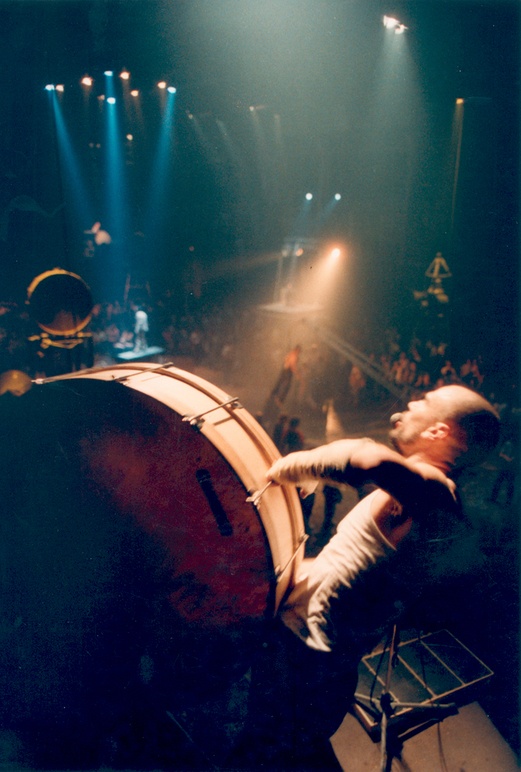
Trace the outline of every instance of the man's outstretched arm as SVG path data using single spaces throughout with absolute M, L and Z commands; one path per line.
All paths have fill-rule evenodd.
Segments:
M 390 448 L 368 438 L 341 440 L 306 451 L 297 451 L 277 460 L 267 472 L 268 479 L 281 484 L 288 483 L 297 485 L 315 481 L 326 480 L 358 487 L 367 482 L 372 482 L 387 492 L 405 506 L 415 505 L 429 495 L 453 498 L 454 485 L 441 471 L 427 463 L 412 463 Z

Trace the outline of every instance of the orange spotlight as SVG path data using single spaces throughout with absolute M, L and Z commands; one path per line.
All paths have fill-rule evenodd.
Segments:
M 84 76 L 81 80 L 81 84 L 85 86 L 91 87 L 93 84 L 93 78 L 89 76 Z
M 123 80 L 129 80 L 130 76 L 130 73 L 125 69 L 123 69 L 120 74 L 120 78 Z
M 139 96 L 139 91 L 136 89 L 134 89 L 130 91 L 130 95 L 135 98 Z
M 302 258 L 297 268 L 296 281 L 296 293 L 303 304 L 311 306 L 324 306 L 329 304 L 335 296 L 336 291 L 342 282 L 346 267 L 344 258 L 348 253 L 348 246 L 331 243 L 322 245 L 320 249 Z
M 168 84 L 164 81 L 159 81 L 157 85 L 159 89 L 166 89 L 167 85 Z

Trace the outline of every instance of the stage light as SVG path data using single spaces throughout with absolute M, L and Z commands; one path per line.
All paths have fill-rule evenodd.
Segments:
M 305 250 L 305 254 L 300 258 L 295 270 L 293 283 L 302 304 L 312 306 L 324 306 L 332 301 L 342 282 L 342 276 L 346 269 L 346 261 L 347 247 L 336 242 L 316 244 L 315 248 Z
M 307 199 L 305 200 L 311 201 L 313 198 L 313 194 L 308 192 L 305 197 Z
M 108 97 L 106 101 L 107 101 L 107 103 L 112 105 L 116 103 L 116 99 L 113 97 Z
M 64 85 L 62 84 L 58 84 L 60 85 L 56 85 L 56 91 L 63 93 L 64 91 Z
M 84 76 L 81 81 L 81 84 L 89 87 L 93 85 L 93 81 L 92 77 L 88 76 Z
M 389 29 L 394 29 L 399 23 L 397 19 L 384 15 L 383 19 L 383 23 L 386 28 Z
M 128 71 L 124 70 L 122 70 L 120 74 L 120 78 L 124 80 L 129 80 L 130 76 L 130 74 Z
M 341 199 L 341 194 L 337 193 L 336 193 L 334 197 L 336 201 L 340 201 Z
M 464 103 L 464 99 L 462 98 L 457 98 L 456 100 L 456 104 L 459 105 L 465 104 Z
M 175 94 L 176 92 L 176 88 L 172 86 L 171 86 L 167 88 L 167 91 L 172 94 Z
M 133 141 L 134 138 L 132 134 L 128 134 L 127 133 L 126 138 L 129 142 Z
M 135 98 L 139 96 L 139 91 L 136 89 L 130 91 L 130 95 Z
M 394 17 L 384 16 L 383 19 L 383 23 L 386 28 L 395 32 L 395 34 L 402 34 L 407 28 L 406 26 Z
M 104 101 L 105 99 L 105 95 L 103 94 L 99 95 L 97 96 L 99 97 L 97 97 L 99 101 Z
M 108 77 L 112 77 L 113 75 L 113 71 L 111 70 L 106 70 L 105 72 L 104 70 L 104 75 Z
M 49 91 L 53 91 L 55 90 L 55 86 L 53 84 L 49 84 L 45 86 L 45 90 Z
M 163 90 L 166 89 L 167 85 L 165 81 L 161 81 L 157 83 L 157 86 L 158 88 Z

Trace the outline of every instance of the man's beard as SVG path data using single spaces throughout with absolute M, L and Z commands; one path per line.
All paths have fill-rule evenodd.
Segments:
M 401 453 L 400 445 L 399 441 L 397 437 L 393 435 L 392 430 L 389 434 L 389 440 L 394 450 Z
M 390 442 L 396 451 L 400 452 L 400 448 L 399 441 L 397 435 L 397 429 L 396 424 L 400 421 L 402 417 L 402 413 L 396 413 L 391 415 L 390 420 L 391 427 L 388 435 Z
M 407 455 L 407 447 L 414 442 L 417 436 L 416 434 L 412 435 L 411 436 L 410 429 L 405 426 L 403 420 L 403 413 L 395 413 L 390 418 L 391 428 L 388 435 L 390 443 L 396 451 L 405 456 Z

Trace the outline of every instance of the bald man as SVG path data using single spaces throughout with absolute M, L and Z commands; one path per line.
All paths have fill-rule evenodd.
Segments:
M 368 439 L 341 440 L 307 451 L 298 451 L 276 461 L 268 472 L 268 479 L 278 484 L 299 486 L 302 490 L 322 480 L 359 487 L 369 481 L 378 487 L 358 503 L 340 523 L 335 535 L 314 560 L 306 562 L 281 608 L 270 637 L 253 672 L 248 727 L 236 768 L 296 769 L 340 769 L 329 743 L 352 703 L 360 657 L 369 652 L 436 576 L 440 558 L 450 544 L 452 528 L 462 514 L 453 476 L 454 470 L 481 462 L 499 442 L 499 419 L 494 409 L 482 396 L 463 386 L 449 385 L 427 393 L 423 399 L 411 401 L 403 412 L 392 415 L 390 437 L 394 449 Z

